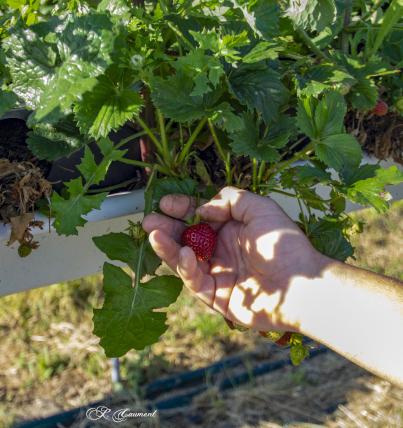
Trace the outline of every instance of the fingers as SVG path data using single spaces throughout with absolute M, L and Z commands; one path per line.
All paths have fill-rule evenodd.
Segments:
M 268 201 L 264 198 L 244 190 L 233 187 L 225 187 L 211 200 L 197 209 L 197 213 L 204 219 L 207 221 L 226 222 L 232 219 L 242 222 L 246 224 L 259 215 L 267 214 Z
M 179 257 L 179 253 L 181 248 L 179 244 L 171 237 L 164 232 L 160 230 L 153 230 L 149 236 L 149 240 L 151 245 L 158 257 L 165 261 L 172 270 L 176 271 L 178 265 Z
M 160 201 L 160 209 L 166 214 L 171 217 L 179 219 L 186 219 L 194 215 L 195 211 L 196 203 L 195 199 L 189 196 L 181 194 L 173 194 L 171 195 L 167 195 L 162 197 Z
M 193 251 L 188 247 L 183 247 L 179 253 L 179 257 L 177 271 L 186 286 L 208 305 L 212 307 L 213 306 L 215 291 L 215 282 L 212 276 L 204 273 L 199 264 Z
M 159 230 L 163 232 L 178 242 L 180 242 L 181 236 L 186 226 L 183 222 L 165 216 L 157 213 L 153 213 L 146 216 L 143 220 L 142 225 L 144 230 L 148 233 L 150 233 L 155 230 Z

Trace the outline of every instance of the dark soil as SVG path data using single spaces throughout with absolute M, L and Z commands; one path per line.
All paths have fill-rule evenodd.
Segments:
M 398 163 L 403 164 L 403 117 L 394 113 L 390 113 L 383 117 L 379 117 L 372 114 L 365 116 L 356 112 L 351 112 L 347 115 L 346 122 L 346 126 L 348 131 L 357 137 L 365 152 L 381 160 L 388 159 L 392 159 Z

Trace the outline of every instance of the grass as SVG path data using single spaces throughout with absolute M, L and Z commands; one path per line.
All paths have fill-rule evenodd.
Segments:
M 8 427 L 16 420 L 49 414 L 99 399 L 111 392 L 109 361 L 104 355 L 92 333 L 92 306 L 99 307 L 102 301 L 101 279 L 98 275 L 76 281 L 0 298 L 0 427 Z M 253 384 L 224 395 L 217 394 L 214 388 L 194 403 L 194 410 L 201 413 L 205 426 L 273 427 L 296 420 L 304 420 L 307 413 L 311 422 L 335 426 L 358 426 L 372 426 L 370 420 L 362 415 L 363 407 L 374 408 L 367 414 L 381 422 L 377 426 L 391 426 L 403 417 L 394 403 L 402 394 L 387 383 L 366 374 L 332 353 L 325 358 L 320 357 L 296 369 L 289 368 L 280 371 L 268 381 L 265 377 Z M 264 339 L 252 332 L 243 333 L 229 329 L 223 319 L 204 306 L 185 291 L 169 311 L 169 329 L 160 342 L 140 352 L 130 352 L 121 359 L 122 376 L 125 380 L 125 387 L 136 396 L 142 384 L 166 374 L 204 366 L 230 354 L 252 350 L 267 343 Z M 362 234 L 353 236 L 353 243 L 356 248 L 356 259 L 350 263 L 388 275 L 403 279 L 402 259 L 403 201 L 395 203 L 387 214 L 378 215 L 372 209 L 352 214 L 356 219 L 367 223 Z M 306 398 L 313 397 L 319 403 L 327 395 L 336 400 L 348 390 L 353 391 L 344 406 L 338 407 L 331 418 L 324 417 Z M 181 420 L 177 426 L 190 426 L 188 421 Z M 236 418 L 244 424 L 234 424 Z M 266 405 L 268 396 L 272 405 Z M 385 398 L 386 390 L 391 398 Z

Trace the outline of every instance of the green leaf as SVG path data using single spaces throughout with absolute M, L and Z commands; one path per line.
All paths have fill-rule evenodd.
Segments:
M 133 287 L 132 278 L 120 268 L 105 262 L 103 271 L 104 277 L 104 288 L 105 300 L 101 309 L 94 309 L 94 334 L 101 338 L 100 343 L 108 357 L 120 357 L 132 349 L 140 350 L 156 342 L 167 329 L 167 313 L 160 311 L 175 302 L 181 291 L 182 283 L 179 278 L 172 276 L 158 276 L 145 283 L 139 283 L 137 287 Z
M 311 217 L 308 227 L 308 236 L 312 244 L 318 251 L 327 256 L 341 261 L 345 261 L 349 257 L 353 255 L 353 248 L 343 234 L 343 224 L 339 221 L 334 221 L 324 218 L 318 220 L 313 217 Z
M 367 179 L 356 181 L 352 186 L 347 189 L 347 197 L 354 202 L 364 205 L 371 205 L 379 212 L 385 212 L 388 208 L 388 203 L 390 196 L 385 190 L 385 185 L 395 185 L 403 182 L 403 174 L 396 166 L 392 166 L 386 169 L 380 168 L 375 171 L 375 176 Z
M 87 145 L 85 148 L 84 155 L 80 163 L 77 167 L 85 179 L 87 186 L 99 184 L 105 177 L 112 161 L 117 161 L 123 158 L 125 151 L 123 150 L 115 150 L 113 144 L 108 138 L 101 138 L 98 142 L 103 157 L 100 163 L 96 164 L 93 153 Z
M 77 235 L 78 233 L 77 226 L 84 226 L 86 220 L 82 217 L 94 209 L 99 209 L 102 203 L 106 197 L 108 193 L 101 193 L 94 195 L 86 196 L 84 187 L 82 183 L 82 178 L 79 177 L 66 183 L 66 187 L 69 195 L 68 199 L 62 198 L 57 192 L 53 192 L 51 202 L 52 209 L 53 213 L 56 213 L 55 220 L 53 224 L 59 235 Z
M 356 139 L 351 134 L 339 134 L 328 136 L 315 145 L 315 152 L 318 158 L 330 167 L 338 171 L 348 167 L 354 168 L 359 166 L 362 156 L 361 147 Z
M 96 164 L 94 157 L 90 149 L 86 146 L 83 158 L 77 167 L 87 182 L 84 187 L 81 176 L 66 183 L 66 186 L 68 195 L 65 199 L 56 192 L 52 193 L 52 212 L 55 216 L 54 227 L 59 234 L 66 235 L 78 234 L 77 227 L 85 225 L 86 220 L 82 217 L 94 209 L 99 209 L 101 204 L 106 197 L 108 193 L 102 193 L 94 195 L 86 195 L 86 193 L 91 186 L 95 184 L 99 184 L 105 177 L 111 162 L 121 159 L 124 155 L 125 151 L 115 149 L 112 142 L 108 139 L 99 139 L 98 144 L 103 157 L 100 163 Z
M 347 98 L 351 103 L 354 108 L 363 111 L 369 110 L 373 108 L 376 104 L 378 97 L 378 89 L 374 81 L 368 78 L 361 78 L 353 87 L 352 91 L 348 94 Z
M 344 129 L 344 118 L 347 108 L 343 96 L 333 90 L 325 93 L 319 101 L 312 97 L 300 99 L 298 104 L 297 121 L 300 131 L 307 135 L 312 139 L 324 138 L 336 134 L 342 133 Z
M 336 134 L 340 134 L 344 129 L 344 119 L 347 109 L 343 96 L 336 92 L 331 91 L 325 94 L 319 102 L 315 110 L 315 114 L 314 118 L 316 130 L 316 135 L 318 138 L 322 138 Z
M 36 116 L 38 120 L 50 115 L 58 118 L 62 114 L 68 113 L 71 108 L 72 103 L 78 100 L 84 92 L 91 90 L 96 83 L 96 77 L 103 73 L 111 61 L 110 56 L 112 52 L 116 35 L 114 31 L 112 22 L 106 14 L 92 12 L 85 15 L 79 16 L 70 15 L 62 22 L 56 18 L 47 22 L 32 26 L 28 29 L 17 28 L 14 32 L 5 42 L 7 59 L 12 79 L 12 90 L 31 108 L 36 110 Z M 54 35 L 49 38 L 49 33 Z
M 158 77 L 153 77 L 150 82 L 151 90 L 151 98 L 156 107 L 160 109 L 165 116 L 179 122 L 190 122 L 208 115 L 209 110 L 212 106 L 209 98 L 205 96 L 195 96 L 191 95 L 194 88 L 194 84 L 193 79 L 181 73 L 163 79 Z
M 14 107 L 18 99 L 15 93 L 7 91 L 0 90 L 0 117 L 2 116 L 12 108 Z
M 342 176 L 343 181 L 348 187 L 357 181 L 364 180 L 375 176 L 376 172 L 380 167 L 379 165 L 375 164 L 376 165 L 369 164 L 365 164 L 357 168 L 351 168 L 347 167 L 342 169 L 340 172 L 341 178 Z
M 192 51 L 185 56 L 179 57 L 173 64 L 178 73 L 182 73 L 194 80 L 195 85 L 190 95 L 195 96 L 201 96 L 208 92 L 212 91 L 218 84 L 222 75 L 224 75 L 224 70 L 219 60 L 211 55 L 206 55 L 203 50 L 197 49 Z
M 298 181 L 299 184 L 303 185 L 307 185 L 309 186 L 320 183 L 328 183 L 331 179 L 331 174 L 315 166 L 304 165 L 302 166 L 298 166 L 295 168 Z
M 244 125 L 240 130 L 231 134 L 231 146 L 235 154 L 247 156 L 254 158 L 260 161 L 262 160 L 270 162 L 274 162 L 281 158 L 277 149 L 283 147 L 288 143 L 290 136 L 293 132 L 294 124 L 294 119 L 283 115 L 279 121 L 269 124 L 267 134 L 262 136 L 259 133 L 259 126 L 250 115 L 244 115 Z
M 40 159 L 44 159 L 52 161 L 68 155 L 82 147 L 89 142 L 88 138 L 81 135 L 71 115 L 63 118 L 54 124 L 38 122 L 40 123 L 31 122 L 32 114 L 28 121 L 28 125 L 33 129 L 28 133 L 26 142 L 33 154 Z
M 280 11 L 277 2 L 273 0 L 257 0 L 246 2 L 232 0 L 232 3 L 241 10 L 247 23 L 258 36 L 264 39 L 269 39 L 278 35 L 279 29 L 279 15 Z
M 326 27 L 334 23 L 337 17 L 337 11 L 335 3 L 333 0 L 309 0 L 301 1 L 289 0 L 285 15 L 290 18 L 294 25 L 301 28 L 319 32 L 321 31 Z
M 195 196 L 197 187 L 197 182 L 194 180 L 189 178 L 183 179 L 178 179 L 169 177 L 167 178 L 160 179 L 155 182 L 153 190 L 153 205 L 154 209 L 158 209 L 161 198 L 166 195 L 173 194 L 182 194 L 190 196 Z
M 273 60 L 278 58 L 279 51 L 283 49 L 273 42 L 263 41 L 265 42 L 260 42 L 250 50 L 247 54 L 243 56 L 242 61 L 245 63 L 251 64 L 266 60 Z
M 231 133 L 241 129 L 243 125 L 243 121 L 241 117 L 236 115 L 233 110 L 229 103 L 223 102 L 213 109 L 214 111 L 210 118 L 214 124 L 218 126 L 228 132 Z
M 300 132 L 306 135 L 311 139 L 315 139 L 317 135 L 316 126 L 314 119 L 315 110 L 317 103 L 315 99 L 311 97 L 301 98 L 298 100 L 297 117 L 297 124 Z
M 297 76 L 297 91 L 299 96 L 308 97 L 312 96 L 317 97 L 325 91 L 327 90 L 334 89 L 342 91 L 345 93 L 349 91 L 350 87 L 356 83 L 356 79 L 340 67 L 331 63 L 324 63 L 313 67 L 303 76 Z
M 243 104 L 247 106 L 249 110 L 257 110 L 263 117 L 266 122 L 274 120 L 278 117 L 280 107 L 286 103 L 288 99 L 288 91 L 282 83 L 280 78 L 280 74 L 273 70 L 265 66 L 249 65 L 242 65 L 230 75 L 230 88 L 235 97 Z
M 108 258 L 112 260 L 117 260 L 127 264 L 135 272 L 138 261 L 141 241 L 133 239 L 132 237 L 124 233 L 110 233 L 105 235 L 94 237 L 93 241 L 98 248 L 105 253 Z M 156 255 L 148 241 L 145 245 L 143 261 L 143 268 L 142 270 L 143 274 L 153 274 L 161 262 L 157 255 Z
M 105 74 L 97 78 L 97 82 L 92 91 L 85 93 L 82 98 L 76 105 L 74 110 L 80 129 L 84 132 L 88 132 L 93 138 L 106 137 L 112 130 L 116 130 L 139 113 L 142 107 L 143 103 L 140 95 L 132 86 L 137 79 L 130 70 L 114 66 L 109 68 Z

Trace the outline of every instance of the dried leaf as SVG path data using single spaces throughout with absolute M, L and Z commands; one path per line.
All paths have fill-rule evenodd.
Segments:
M 10 238 L 7 245 L 11 245 L 17 241 L 21 243 L 28 228 L 30 224 L 34 217 L 34 213 L 26 213 L 19 216 L 14 217 L 10 218 L 11 229 Z

